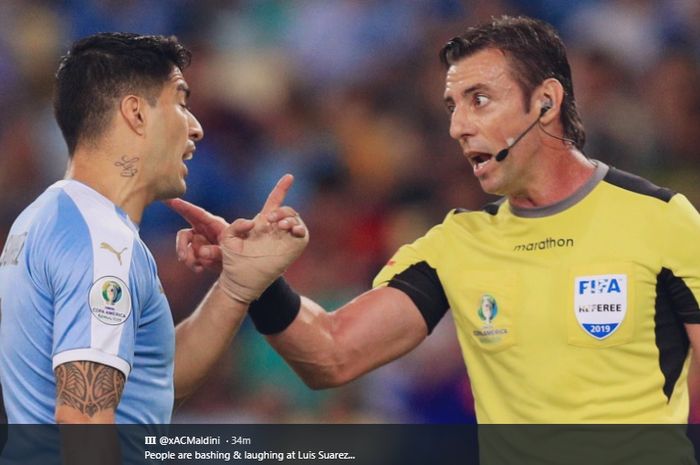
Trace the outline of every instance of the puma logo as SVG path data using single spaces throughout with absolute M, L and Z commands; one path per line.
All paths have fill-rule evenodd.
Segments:
M 105 249 L 110 252 L 114 254 L 117 258 L 119 262 L 120 265 L 122 265 L 122 261 L 121 256 L 122 253 L 127 250 L 127 247 L 123 248 L 120 252 L 118 252 L 109 244 L 105 242 L 100 243 L 100 248 Z

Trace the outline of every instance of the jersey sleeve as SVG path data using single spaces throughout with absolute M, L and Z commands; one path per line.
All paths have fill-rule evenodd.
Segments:
M 133 360 L 135 327 L 134 292 L 130 285 L 129 273 L 131 258 L 120 245 L 128 243 L 128 250 L 133 246 L 133 232 L 122 229 L 123 223 L 116 223 L 96 214 L 94 206 L 88 202 L 78 203 L 64 197 L 60 204 L 57 221 L 53 225 L 53 230 L 41 235 L 34 259 L 43 270 L 53 305 L 52 368 L 71 361 L 91 361 L 114 367 L 128 377 Z
M 665 245 L 666 252 L 664 264 L 660 277 L 661 290 L 670 301 L 677 316 L 684 323 L 700 324 L 700 215 L 684 195 L 676 194 L 669 202 L 669 215 L 667 219 L 667 237 L 659 238 Z
M 425 320 L 430 334 L 449 308 L 446 295 L 438 274 L 437 265 L 439 253 L 436 246 L 439 242 L 442 234 L 442 225 L 438 225 L 413 243 L 401 247 L 380 271 L 373 281 L 373 287 L 387 286 L 395 288 L 405 293 L 415 304 Z

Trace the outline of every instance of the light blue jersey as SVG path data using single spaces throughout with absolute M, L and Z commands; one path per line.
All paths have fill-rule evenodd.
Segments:
M 51 186 L 17 218 L 11 229 L 0 259 L 0 379 L 9 423 L 53 423 L 55 419 L 55 367 L 69 361 L 92 361 L 111 366 L 125 374 L 127 381 L 116 414 L 117 423 L 169 423 L 173 405 L 174 326 L 170 309 L 161 287 L 153 257 L 139 237 L 137 228 L 123 211 L 106 198 L 82 183 L 63 180 Z

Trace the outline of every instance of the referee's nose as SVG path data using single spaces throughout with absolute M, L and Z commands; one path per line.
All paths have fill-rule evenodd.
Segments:
M 452 138 L 458 141 L 465 139 L 467 139 L 476 133 L 476 127 L 473 120 L 473 116 L 463 105 L 457 105 L 451 115 L 449 133 Z

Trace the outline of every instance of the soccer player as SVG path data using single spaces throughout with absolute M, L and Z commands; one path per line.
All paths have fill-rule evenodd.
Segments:
M 175 38 L 119 33 L 102 33 L 77 41 L 62 59 L 56 77 L 55 115 L 68 147 L 70 162 L 66 178 L 49 187 L 15 220 L 0 259 L 0 375 L 9 423 L 115 423 L 161 424 L 170 422 L 174 401 L 192 393 L 229 344 L 250 304 L 302 251 L 308 238 L 304 226 L 290 207 L 280 207 L 293 177 L 283 176 L 255 221 L 240 220 L 219 230 L 221 243 L 227 245 L 221 275 L 195 312 L 175 328 L 153 258 L 137 232 L 144 208 L 153 201 L 181 196 L 186 190 L 187 165 L 204 133 L 188 106 L 189 88 L 183 74 L 191 55 Z M 275 270 L 269 281 L 256 267 Z M 277 219 L 271 223 L 265 218 L 272 213 Z
M 503 198 L 477 211 L 456 210 L 414 243 L 401 247 L 374 279 L 374 288 L 329 314 L 308 298 L 299 296 L 280 278 L 250 308 L 257 327 L 310 387 L 321 388 L 341 385 L 412 350 L 429 334 L 447 310 L 451 309 L 474 393 L 477 420 L 482 423 L 686 423 L 689 409 L 686 381 L 690 346 L 700 355 L 700 215 L 683 196 L 583 155 L 585 132 L 577 112 L 571 74 L 563 43 L 551 26 L 535 19 L 504 17 L 473 27 L 447 43 L 439 54 L 446 70 L 444 102 L 450 116 L 450 131 L 484 191 Z M 195 224 L 208 218 L 195 214 L 190 205 L 180 203 L 179 211 Z M 179 249 L 187 248 L 186 231 L 181 231 Z M 209 237 L 208 254 L 216 250 L 215 237 Z

